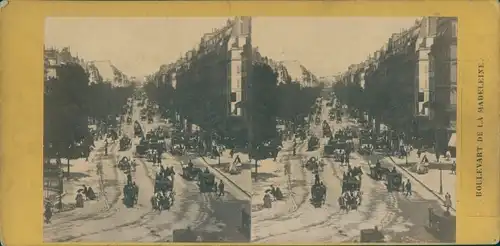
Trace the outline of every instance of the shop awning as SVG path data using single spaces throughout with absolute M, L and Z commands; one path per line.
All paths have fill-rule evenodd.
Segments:
M 448 143 L 448 147 L 456 147 L 456 133 L 453 133 L 450 138 Z

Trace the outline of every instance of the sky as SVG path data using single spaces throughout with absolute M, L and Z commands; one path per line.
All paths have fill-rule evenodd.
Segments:
M 47 18 L 45 28 L 45 46 L 60 48 L 69 46 L 72 53 L 88 61 L 97 61 L 108 60 L 127 75 L 141 77 L 154 73 L 161 65 L 176 61 L 182 54 L 198 45 L 203 34 L 225 25 L 228 17 L 184 18 L 58 18 Z M 348 65 L 360 63 L 376 50 L 380 49 L 392 34 L 413 25 L 417 17 L 398 18 L 364 17 L 253 17 L 252 22 L 252 45 L 259 48 L 261 54 L 276 60 L 297 60 L 317 76 L 330 76 L 347 70 Z

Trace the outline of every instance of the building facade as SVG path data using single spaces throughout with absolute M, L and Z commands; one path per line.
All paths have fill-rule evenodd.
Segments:
M 175 62 L 159 70 L 159 74 L 161 83 L 168 83 L 176 90 L 176 96 L 175 103 L 178 111 L 176 116 L 189 132 L 193 123 L 209 131 L 215 131 L 222 135 L 246 134 L 245 110 L 244 103 L 247 92 L 247 73 L 245 69 L 247 59 L 245 49 L 251 49 L 251 17 L 236 17 L 227 21 L 226 25 L 221 28 L 215 29 L 201 37 L 199 45 L 195 48 L 186 52 Z
M 408 139 L 415 137 L 420 139 L 424 138 L 431 142 L 434 141 L 432 120 L 433 114 L 430 106 L 434 89 L 431 84 L 430 60 L 429 53 L 435 41 L 438 25 L 438 17 L 425 17 L 416 21 L 414 25 L 397 33 L 393 34 L 383 46 L 372 54 L 363 62 L 349 66 L 346 72 L 341 76 L 340 81 L 344 83 L 357 83 L 367 95 L 362 99 L 368 101 L 366 118 L 373 123 L 374 130 L 379 131 L 382 123 L 387 125 L 394 130 L 404 134 Z M 377 88 L 386 88 L 384 92 Z
M 443 151 L 449 148 L 453 150 L 457 147 L 455 141 L 456 135 L 457 97 L 457 18 L 453 17 L 441 17 L 437 19 L 436 35 L 429 54 L 431 64 L 429 72 L 431 74 L 430 85 L 431 90 L 430 101 L 430 119 L 433 123 L 436 147 L 438 150 Z

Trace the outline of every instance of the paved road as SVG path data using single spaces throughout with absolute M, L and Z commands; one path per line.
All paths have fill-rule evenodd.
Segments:
M 216 232 L 226 240 L 236 242 L 244 242 L 249 240 L 237 229 L 241 222 L 241 207 L 245 205 L 250 208 L 249 201 L 240 201 L 233 196 L 231 187 L 226 186 L 228 194 L 222 199 L 216 197 L 212 194 L 200 194 L 198 187 L 194 181 L 187 181 L 176 175 L 174 181 L 174 188 L 176 193 L 175 202 L 171 209 L 163 212 L 152 211 L 150 201 L 153 190 L 153 178 L 157 168 L 144 160 L 139 160 L 133 179 L 140 188 L 138 205 L 133 208 L 126 208 L 121 201 L 122 196 L 121 191 L 126 180 L 126 175 L 114 167 L 117 162 L 117 157 L 126 156 L 132 156 L 135 145 L 133 144 L 132 149 L 127 151 L 110 153 L 111 157 L 102 161 L 104 169 L 112 167 L 116 175 L 105 182 L 113 184 L 116 191 L 114 197 L 107 197 L 111 202 L 111 209 L 104 211 L 100 209 L 89 214 L 79 215 L 78 210 L 56 215 L 52 223 L 44 227 L 44 241 L 55 242 L 65 242 L 69 241 L 78 242 L 163 242 L 172 240 L 172 230 L 177 229 L 183 229 L 189 226 L 194 230 Z M 181 172 L 180 163 L 188 159 L 168 157 L 163 165 L 172 165 L 177 173 Z M 133 125 L 126 125 L 123 129 L 123 133 L 133 137 Z M 133 112 L 133 120 L 139 119 L 139 109 L 135 108 Z M 139 139 L 133 139 L 134 143 Z
M 364 174 L 362 186 L 365 191 L 363 202 L 367 202 L 373 210 L 364 214 L 367 219 L 382 216 L 382 220 L 378 225 L 388 236 L 392 242 L 430 242 L 434 243 L 441 242 L 451 242 L 449 238 L 454 238 L 452 234 L 442 235 L 434 235 L 428 232 L 425 228 L 428 222 L 428 208 L 432 207 L 436 213 L 441 214 L 444 212 L 442 204 L 435 200 L 431 193 L 423 192 L 428 194 L 419 194 L 414 192 L 410 197 L 398 192 L 388 193 L 383 182 L 384 181 L 375 181 Z M 372 155 L 362 156 L 354 152 L 351 156 L 351 163 L 355 166 L 361 166 L 366 175 L 369 171 L 368 162 L 374 163 L 386 157 L 383 153 L 376 153 Z M 331 166 L 336 173 L 341 174 L 347 169 L 345 167 L 341 167 L 330 159 Z M 383 159 L 382 166 L 392 168 L 393 164 Z M 330 122 L 336 129 L 346 125 L 345 123 L 340 125 L 333 122 Z M 414 187 L 421 184 L 416 183 L 411 183 Z M 348 120 L 344 118 L 344 123 Z M 377 209 L 380 207 L 385 209 Z
M 351 242 L 359 240 L 360 230 L 376 226 L 386 234 L 386 240 L 393 242 L 440 242 L 441 240 L 426 231 L 425 227 L 428 216 L 428 207 L 432 206 L 440 214 L 443 210 L 437 201 L 424 199 L 423 197 L 433 197 L 428 194 L 414 194 L 409 197 L 399 193 L 388 193 L 383 182 L 373 180 L 366 175 L 362 176 L 362 186 L 363 198 L 362 203 L 358 210 L 347 213 L 338 211 L 337 199 L 341 191 L 341 183 L 342 173 L 347 170 L 329 158 L 325 158 L 326 165 L 324 171 L 320 174 L 321 179 L 327 187 L 327 200 L 323 208 L 315 208 L 307 201 L 310 197 L 309 190 L 313 181 L 312 175 L 308 170 L 292 171 L 292 178 L 298 187 L 294 188 L 296 208 L 277 214 L 253 221 L 252 236 L 252 241 L 269 243 L 286 242 L 300 243 L 315 242 Z M 355 166 L 361 166 L 366 174 L 369 169 L 365 162 L 369 160 L 373 162 L 384 156 L 373 155 L 363 157 L 357 154 L 351 154 L 351 164 Z M 304 160 L 312 156 L 319 156 L 319 150 L 309 152 L 305 151 L 305 146 L 300 146 L 298 153 Z M 283 161 L 292 161 L 293 166 L 297 165 L 297 158 L 291 157 L 289 152 L 284 155 Z M 322 137 L 321 125 L 311 127 L 312 133 Z M 322 115 L 322 119 L 327 119 L 327 110 L 325 109 Z M 337 123 L 330 122 L 336 130 L 340 127 Z M 384 163 L 383 166 L 390 166 L 390 163 Z

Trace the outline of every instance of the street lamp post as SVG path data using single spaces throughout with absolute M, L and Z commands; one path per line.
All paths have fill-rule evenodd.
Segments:
M 59 200 L 58 207 L 59 211 L 61 211 L 63 207 L 62 204 L 62 198 L 64 186 L 63 185 L 63 172 L 61 168 L 61 162 L 58 163 L 59 168 L 58 166 L 59 175 L 58 173 L 59 179 Z
M 440 185 L 439 194 L 441 195 L 443 194 L 443 190 L 442 177 L 442 169 L 441 167 L 439 168 L 440 172 Z

